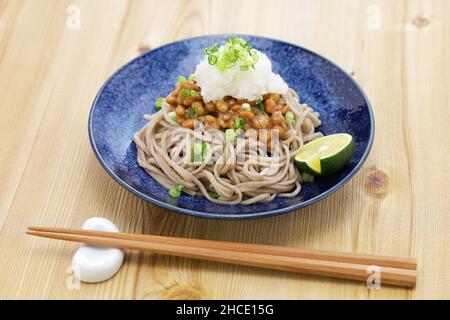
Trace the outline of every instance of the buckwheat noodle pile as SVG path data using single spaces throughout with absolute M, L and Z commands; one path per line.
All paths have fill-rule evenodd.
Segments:
M 137 161 L 142 168 L 168 190 L 176 184 L 183 184 L 183 192 L 192 195 L 201 195 L 216 203 L 225 204 L 250 204 L 258 202 L 268 202 L 277 197 L 293 197 L 301 191 L 301 177 L 293 162 L 293 155 L 299 151 L 305 143 L 322 136 L 321 132 L 315 132 L 315 128 L 320 125 L 319 114 L 305 104 L 300 104 L 298 96 L 293 89 L 289 89 L 289 93 L 282 96 L 291 110 L 295 115 L 295 125 L 291 126 L 284 140 L 280 140 L 280 146 L 275 154 L 270 154 L 261 142 L 250 139 L 251 133 L 247 130 L 244 137 L 235 144 L 224 143 L 225 133 L 218 130 L 213 133 L 206 130 L 201 131 L 204 137 L 198 137 L 198 131 L 185 128 L 179 125 L 167 115 L 174 108 L 163 102 L 162 110 L 152 115 L 144 115 L 148 122 L 134 137 L 134 141 L 137 147 Z M 185 161 L 191 158 L 190 149 L 196 139 L 201 139 L 212 146 L 205 156 L 204 161 L 197 162 Z M 212 198 L 211 191 L 217 196 Z M 252 148 L 248 146 L 255 143 Z M 239 155 L 241 161 L 237 161 Z

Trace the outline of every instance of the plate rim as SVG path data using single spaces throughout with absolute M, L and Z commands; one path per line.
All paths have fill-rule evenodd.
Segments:
M 88 133 L 90 144 L 97 159 L 105 171 L 120 185 L 139 198 L 173 212 L 177 212 L 191 216 L 203 218 L 225 220 L 233 220 L 252 219 L 275 216 L 295 211 L 304 208 L 317 202 L 331 195 L 341 188 L 351 180 L 361 168 L 367 159 L 373 145 L 375 132 L 375 119 L 371 104 L 366 93 L 358 82 L 341 67 L 329 59 L 311 50 L 290 42 L 263 36 L 244 34 L 211 34 L 181 39 L 162 45 L 144 53 L 134 58 L 123 65 L 110 75 L 98 91 L 91 105 L 88 120 Z M 253 37 L 289 45 L 303 50 L 324 60 L 334 66 L 346 76 L 356 87 L 362 95 L 367 105 L 369 114 L 370 126 L 370 131 L 368 143 L 361 158 L 353 169 L 338 183 L 324 192 L 312 198 L 287 207 L 272 210 L 255 212 L 254 213 L 230 214 L 218 212 L 205 212 L 182 208 L 160 201 L 143 193 L 129 185 L 118 176 L 106 164 L 101 156 L 94 139 L 92 126 L 93 114 L 99 98 L 105 88 L 112 80 L 115 76 L 129 65 L 151 53 L 177 43 L 196 39 L 198 38 L 236 36 Z

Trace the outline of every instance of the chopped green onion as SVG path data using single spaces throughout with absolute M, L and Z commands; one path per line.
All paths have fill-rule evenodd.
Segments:
M 210 197 L 214 199 L 217 199 L 219 196 L 217 192 L 209 192 Z
M 263 100 L 262 99 L 258 99 L 257 101 L 256 99 L 256 104 L 261 111 L 263 112 L 265 111 L 264 108 Z
M 236 140 L 237 136 L 237 135 L 234 129 L 227 129 L 225 132 L 225 140 L 228 142 L 234 142 Z
M 197 94 L 198 93 L 194 90 L 190 90 L 189 96 L 191 97 L 195 97 Z
M 223 48 L 223 50 L 219 52 L 219 49 L 215 43 L 210 47 L 205 49 L 205 53 L 208 58 L 208 62 L 210 65 L 214 65 L 222 72 L 229 68 L 234 67 L 239 60 L 243 63 L 239 67 L 241 71 L 247 71 L 250 67 L 254 68 L 255 64 L 259 61 L 259 56 L 256 50 L 252 49 L 252 46 L 248 42 L 243 39 L 235 37 L 227 37 L 227 41 Z
M 188 80 L 183 76 L 179 76 L 178 78 L 178 82 L 179 84 L 186 81 Z
M 192 149 L 191 158 L 191 162 L 200 161 L 204 161 L 205 158 L 211 148 L 211 146 L 207 143 L 194 143 Z
M 211 148 L 210 144 L 206 143 L 202 143 L 202 158 L 205 159 L 207 155 Z
M 210 47 L 205 49 L 205 54 L 210 55 L 214 54 L 215 53 L 219 50 L 216 43 L 213 43 Z
M 246 122 L 246 119 L 245 118 L 237 117 L 235 120 L 234 124 L 234 128 L 237 129 L 242 129 L 244 126 Z
M 154 104 L 157 110 L 161 110 L 162 104 L 164 100 L 165 99 L 161 97 L 159 98 L 155 101 L 155 104 Z
M 217 56 L 213 55 L 209 55 L 208 58 L 208 62 L 210 65 L 214 65 L 216 64 L 218 60 Z
M 254 69 L 254 65 L 259 61 L 259 56 L 255 50 L 251 50 L 250 53 L 251 56 L 254 62 L 252 66 Z
M 202 144 L 196 143 L 194 143 L 192 147 L 191 160 L 191 162 L 193 162 L 197 159 L 198 161 L 200 157 L 201 157 L 202 151 Z
M 286 112 L 285 117 L 286 120 L 289 124 L 294 125 L 295 123 L 295 116 L 291 111 L 287 111 L 289 112 Z
M 176 122 L 176 117 L 177 119 L 176 113 L 173 111 L 168 113 L 168 117 L 173 121 Z
M 196 110 L 194 108 L 190 107 L 187 109 L 187 113 L 190 119 L 192 119 L 197 118 L 198 114 Z
M 251 111 L 251 107 L 249 103 L 244 103 L 241 105 L 241 109 L 247 111 Z
M 177 184 L 169 190 L 169 195 L 176 198 L 180 197 L 181 193 L 182 190 L 184 186 L 181 184 Z
M 181 89 L 181 94 L 183 97 L 184 98 L 190 97 L 191 95 L 191 90 L 187 89 L 183 89 L 182 91 Z
M 303 182 L 313 182 L 314 180 L 314 176 L 307 172 L 303 172 L 301 175 Z
M 191 74 L 188 79 L 188 81 L 194 81 L 195 80 L 195 76 L 192 74 Z

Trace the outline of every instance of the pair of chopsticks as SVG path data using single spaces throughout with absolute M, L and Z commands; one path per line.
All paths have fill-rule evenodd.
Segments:
M 29 227 L 26 233 L 30 235 L 102 246 L 134 250 L 159 254 L 242 265 L 321 276 L 362 281 L 366 282 L 372 272 L 369 266 L 378 266 L 381 284 L 409 287 L 414 287 L 416 282 L 416 270 L 417 266 L 416 259 L 396 257 L 308 250 L 285 247 L 194 239 L 98 231 L 42 227 Z

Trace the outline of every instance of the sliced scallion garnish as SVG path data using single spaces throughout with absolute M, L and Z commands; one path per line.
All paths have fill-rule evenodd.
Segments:
M 225 132 L 225 140 L 228 142 L 234 142 L 236 140 L 237 136 L 236 131 L 233 129 L 227 129 Z
M 218 60 L 217 56 L 213 55 L 209 55 L 208 58 L 208 62 L 210 65 L 214 65 L 216 64 Z
M 177 184 L 169 190 L 169 195 L 176 198 L 180 197 L 181 195 L 182 190 L 184 186 L 181 184 Z
M 303 172 L 301 175 L 303 182 L 313 182 L 314 180 L 314 176 L 311 174 L 307 172 Z
M 249 103 L 244 103 L 241 105 L 241 109 L 247 111 L 251 111 L 251 107 Z
M 235 120 L 234 124 L 234 128 L 237 129 L 242 129 L 244 126 L 246 122 L 246 119 L 245 118 L 237 117 Z
M 218 48 L 216 43 L 213 43 L 209 48 L 205 48 L 205 54 L 210 55 L 214 54 L 214 53 L 218 52 L 219 49 Z
M 203 161 L 205 160 L 206 156 L 211 148 L 210 144 L 206 143 L 194 143 L 192 148 L 191 157 L 191 162 L 200 161 L 204 162 Z
M 176 122 L 177 117 L 175 112 L 173 111 L 168 113 L 168 116 L 172 121 Z
M 157 110 L 161 110 L 162 105 L 164 98 L 161 97 L 159 98 L 155 101 L 155 104 L 154 104 Z
M 198 114 L 196 110 L 194 108 L 190 107 L 187 109 L 187 113 L 190 119 L 194 119 L 197 118 Z
M 191 94 L 191 90 L 187 89 L 182 89 L 181 92 L 181 96 L 182 94 L 183 98 L 186 98 L 190 96 Z
M 259 109 L 263 112 L 265 111 L 264 108 L 263 100 L 262 99 L 258 99 L 257 101 L 256 99 L 256 104 Z
M 211 198 L 216 199 L 219 197 L 218 193 L 216 192 L 210 192 L 207 194 L 209 194 Z
M 252 49 L 252 46 L 248 42 L 241 38 L 233 37 L 227 37 L 227 41 L 222 50 L 219 51 L 216 44 L 214 44 L 210 47 L 205 49 L 205 53 L 208 59 L 208 63 L 211 65 L 215 65 L 222 72 L 229 68 L 234 67 L 241 60 L 241 64 L 239 67 L 241 71 L 248 71 L 250 67 L 255 68 L 255 64 L 259 61 L 259 56 L 256 50 Z
M 295 117 L 294 113 L 290 112 L 292 111 L 287 111 L 289 112 L 286 112 L 285 117 L 286 120 L 289 124 L 294 125 L 295 123 Z

